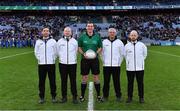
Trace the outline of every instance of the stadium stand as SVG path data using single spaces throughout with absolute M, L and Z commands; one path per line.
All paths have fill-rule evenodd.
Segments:
M 36 39 L 40 36 L 40 31 L 42 27 L 46 26 L 50 27 L 51 35 L 57 40 L 62 37 L 63 31 L 64 26 L 70 26 L 73 30 L 73 35 L 76 39 L 83 32 L 85 28 L 85 24 L 89 21 L 95 22 L 95 27 L 96 31 L 100 34 L 102 38 L 106 38 L 107 34 L 107 29 L 110 27 L 114 27 L 118 29 L 118 35 L 117 33 L 118 38 L 122 39 L 127 40 L 128 35 L 130 30 L 134 29 L 138 30 L 140 36 L 140 40 L 148 44 L 158 44 L 162 41 L 179 41 L 180 33 L 180 14 L 168 13 L 153 14 L 149 13 L 148 15 L 139 14 L 135 15 L 133 13 L 134 10 L 130 10 L 131 13 L 129 15 L 129 11 L 124 10 L 124 14 L 126 11 L 126 14 L 122 15 L 121 12 L 117 12 L 116 15 L 108 15 L 114 11 L 109 11 L 104 12 L 104 15 L 94 15 L 92 12 L 89 16 L 85 14 L 90 12 L 85 12 L 84 15 L 78 15 L 79 11 L 73 11 L 68 14 L 65 10 L 63 14 L 56 13 L 52 14 L 49 10 L 48 14 L 42 16 L 40 12 L 36 11 L 37 15 L 33 15 L 30 11 L 29 14 L 25 14 L 23 11 L 18 13 L 23 13 L 23 14 L 19 14 L 13 15 L 19 11 L 9 11 L 10 14 L 6 14 L 2 11 L 0 18 L 0 47 L 25 47 L 29 46 L 30 47 L 34 46 Z M 180 0 L 122 0 L 124 1 L 116 0 L 37 0 L 20 0 L 22 1 L 16 0 L 1 0 L 0 3 L 1 6 L 131 6 L 135 5 L 144 6 L 149 5 L 156 6 L 163 6 L 164 4 L 173 5 L 180 4 Z M 103 13 L 101 12 L 95 12 L 98 13 Z
M 134 29 L 138 30 L 140 36 L 143 41 L 156 44 L 156 42 L 160 40 L 163 41 L 175 41 L 177 37 L 180 37 L 180 20 L 179 15 L 173 16 L 172 17 L 170 13 L 169 15 L 160 15 L 138 16 L 126 16 L 122 17 L 116 16 L 112 18 L 110 19 L 112 20 L 103 20 L 111 18 L 106 16 L 93 18 L 94 17 L 88 17 L 88 19 L 85 17 L 78 16 L 73 18 L 74 17 L 68 16 L 34 16 L 23 16 L 25 17 L 17 16 L 1 16 L 0 19 L 2 21 L 4 21 L 0 23 L 0 29 L 1 47 L 10 47 L 14 46 L 19 47 L 34 46 L 34 42 L 40 35 L 40 31 L 43 26 L 47 26 L 50 27 L 52 36 L 57 39 L 58 39 L 63 36 L 62 35 L 62 31 L 65 26 L 70 26 L 73 30 L 74 37 L 77 38 L 85 28 L 85 23 L 86 25 L 87 21 L 91 21 L 95 22 L 96 26 L 96 31 L 100 34 L 103 39 L 107 36 L 107 29 L 110 27 L 114 27 L 118 29 L 118 37 L 122 39 L 123 38 L 127 38 L 128 34 L 130 30 Z M 17 43 L 21 43 L 21 45 L 16 45 Z M 20 41 L 16 43 L 15 42 L 15 41 Z

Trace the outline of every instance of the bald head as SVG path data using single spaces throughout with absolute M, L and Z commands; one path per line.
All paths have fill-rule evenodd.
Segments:
M 72 33 L 72 31 L 70 27 L 65 27 L 64 30 L 64 36 L 69 37 L 71 37 Z
M 116 31 L 117 32 L 115 28 L 109 28 L 108 31 L 108 35 L 111 40 L 115 40 L 114 39 L 116 35 Z
M 116 29 L 114 28 L 110 28 L 109 27 L 108 32 L 115 32 L 116 34 Z
M 130 33 L 130 34 L 134 34 L 138 35 L 138 32 L 136 30 L 132 30 Z
M 132 41 L 136 41 L 138 38 L 138 32 L 136 30 L 132 30 L 129 35 L 130 40 Z

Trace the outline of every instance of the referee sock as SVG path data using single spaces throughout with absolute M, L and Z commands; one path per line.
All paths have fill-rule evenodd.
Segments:
M 100 96 L 100 81 L 96 81 L 98 82 L 94 82 L 94 84 L 97 94 L 97 96 Z
M 87 83 L 86 82 L 82 82 L 81 85 L 81 96 L 84 97 L 87 85 Z

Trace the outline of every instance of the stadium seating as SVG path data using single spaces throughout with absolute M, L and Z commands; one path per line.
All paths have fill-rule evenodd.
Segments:
M 92 18 L 91 17 L 75 16 L 80 19 L 78 19 L 73 22 L 71 22 L 71 16 L 38 16 L 1 16 L 0 19 L 2 21 L 4 21 L 0 23 L 0 35 L 1 41 L 6 41 L 10 44 L 11 39 L 15 40 L 19 38 L 20 38 L 20 42 L 22 40 L 28 40 L 30 39 L 34 41 L 40 36 L 40 31 L 42 27 L 46 26 L 50 27 L 52 36 L 56 39 L 58 39 L 62 36 L 63 32 L 63 28 L 66 26 L 70 26 L 72 28 L 73 32 L 75 38 L 78 38 L 82 31 L 84 31 L 87 21 L 91 20 L 91 21 L 95 22 L 95 26 L 96 30 L 100 34 L 103 39 L 107 36 L 107 29 L 110 27 L 114 27 L 118 29 L 118 37 L 122 39 L 128 38 L 127 37 L 130 30 L 134 29 L 138 30 L 141 39 L 144 39 L 145 42 L 151 43 L 155 43 L 160 40 L 161 41 L 172 41 L 176 40 L 177 37 L 180 37 L 180 22 L 179 15 L 173 15 L 173 18 L 170 13 L 169 15 L 159 15 L 139 16 L 126 16 L 113 18 L 107 16 Z M 107 23 L 103 22 L 102 18 L 109 19 L 113 19 L 111 20 L 107 20 Z M 0 45 L 1 47 L 5 47 L 5 42 L 4 43 L 4 45 Z M 112 21 L 113 22 L 108 22 L 108 21 Z

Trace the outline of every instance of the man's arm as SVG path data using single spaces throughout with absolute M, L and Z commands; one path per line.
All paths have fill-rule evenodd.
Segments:
M 82 45 L 83 47 L 82 43 L 83 45 L 82 38 L 83 37 L 79 37 L 78 42 L 78 52 L 84 56 L 86 58 L 85 52 L 83 52 Z
M 57 42 L 55 40 L 54 47 L 53 47 L 55 59 L 58 57 L 57 44 Z
M 39 48 L 37 40 L 36 42 L 34 52 L 36 59 L 39 60 L 39 55 L 40 57 L 39 52 Z
M 145 44 L 144 46 L 143 52 L 144 56 L 143 54 L 144 58 L 144 61 L 146 59 L 147 55 L 147 48 Z
M 86 59 L 87 57 L 85 53 L 84 53 L 81 47 L 78 47 L 78 50 L 80 54 L 82 54 Z
M 80 54 L 84 55 L 84 53 L 81 47 L 78 47 L 78 50 Z
M 125 56 L 125 47 L 122 41 L 121 43 L 120 50 L 121 62 L 121 64 Z
M 101 54 L 103 45 L 102 46 L 102 41 L 100 37 L 99 36 L 98 48 L 99 49 L 95 52 L 98 54 Z
M 124 48 L 124 58 L 127 59 L 127 45 L 125 45 Z

